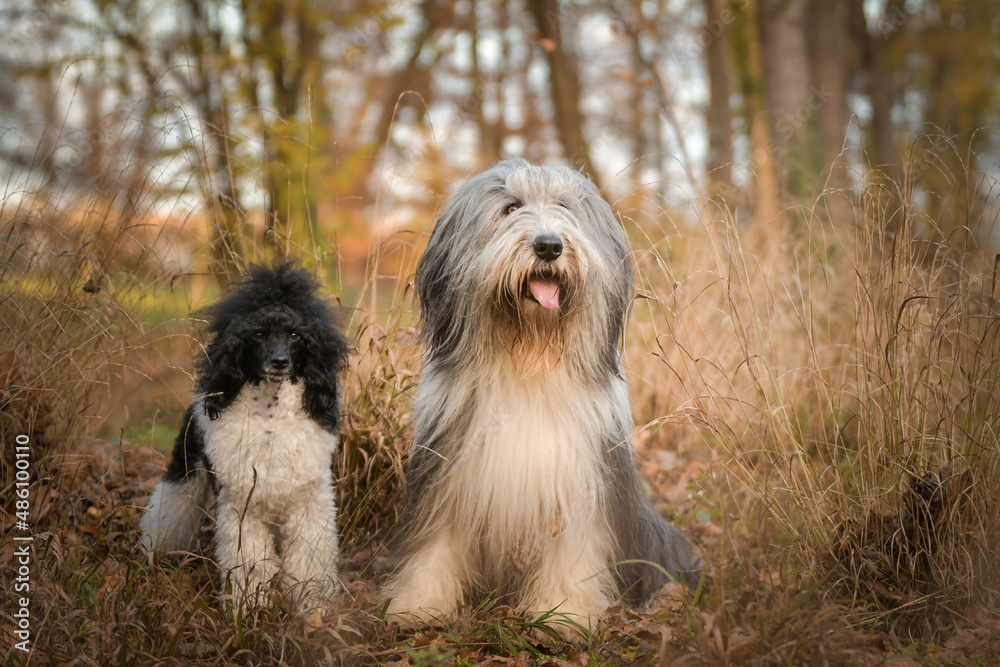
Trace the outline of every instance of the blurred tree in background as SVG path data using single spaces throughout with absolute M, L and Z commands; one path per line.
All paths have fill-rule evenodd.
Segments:
M 102 193 L 103 216 L 128 221 L 192 220 L 210 249 L 204 259 L 218 274 L 257 254 L 335 253 L 348 283 L 360 281 L 375 242 L 399 228 L 427 229 L 439 199 L 452 181 L 509 153 L 535 160 L 565 160 L 591 174 L 613 201 L 632 195 L 629 206 L 646 207 L 642 188 L 671 202 L 720 194 L 741 219 L 769 221 L 826 191 L 829 215 L 843 217 L 859 172 L 877 169 L 887 180 L 886 196 L 906 184 L 904 165 L 918 168 L 942 141 L 953 147 L 920 186 L 931 217 L 957 227 L 974 201 L 948 176 L 995 164 L 999 148 L 993 133 L 1000 107 L 1000 5 L 983 0 L 700 0 L 627 2 L 546 0 L 319 1 L 60 0 L 6 2 L 0 12 L 7 43 L 0 65 L 0 159 L 3 169 L 5 222 L 24 214 L 24 201 L 66 209 L 82 193 Z M 189 267 L 200 263 L 193 250 L 177 260 Z M 98 275 L 109 257 L 91 261 Z

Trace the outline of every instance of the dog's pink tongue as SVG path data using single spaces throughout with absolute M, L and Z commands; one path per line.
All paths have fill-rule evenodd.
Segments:
M 549 279 L 534 278 L 529 281 L 529 288 L 532 295 L 539 304 L 544 308 L 551 309 L 555 309 L 559 308 L 559 285 L 557 280 Z

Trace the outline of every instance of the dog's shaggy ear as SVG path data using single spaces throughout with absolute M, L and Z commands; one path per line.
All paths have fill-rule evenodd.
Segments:
M 466 323 L 466 310 L 471 307 L 466 297 L 468 286 L 455 279 L 468 264 L 469 260 L 483 249 L 479 246 L 481 239 L 476 230 L 491 216 L 497 214 L 508 200 L 508 195 L 504 194 L 507 177 L 516 170 L 528 167 L 529 162 L 516 158 L 503 161 L 490 169 L 477 174 L 456 190 L 437 220 L 425 249 L 418 262 L 416 277 L 416 294 L 423 323 L 422 332 L 430 355 L 442 359 L 451 355 L 462 338 Z
M 320 316 L 299 331 L 301 338 L 294 349 L 293 367 L 305 386 L 303 405 L 309 416 L 327 431 L 336 432 L 339 421 L 341 408 L 340 403 L 339 378 L 346 367 L 350 346 L 346 338 L 340 333 L 326 304 L 319 302 L 322 309 L 314 312 Z
M 600 222 L 599 229 L 592 231 L 602 239 L 597 245 L 608 251 L 608 262 L 611 273 L 612 287 L 606 291 L 608 317 L 607 330 L 610 339 L 604 349 L 620 348 L 624 338 L 624 329 L 629 308 L 635 292 L 634 280 L 634 270 L 628 237 L 609 204 L 605 201 L 591 181 L 583 179 L 582 184 L 585 189 L 585 194 L 580 203 L 585 213 L 585 219 Z
M 235 333 L 223 331 L 217 334 L 206 350 L 206 355 L 198 365 L 199 376 L 198 393 L 204 396 L 203 404 L 206 414 L 213 420 L 218 419 L 220 415 L 236 398 L 247 379 L 245 375 L 245 356 L 247 352 L 243 341 Z
M 435 226 L 424 252 L 418 262 L 416 277 L 416 293 L 423 323 L 422 333 L 428 344 L 428 351 L 435 356 L 447 357 L 461 337 L 462 318 L 454 316 L 460 304 L 454 303 L 461 293 L 449 280 L 449 267 L 453 266 L 449 253 L 451 245 L 444 240 L 454 236 L 451 228 L 458 224 L 457 218 L 464 213 L 458 207 L 453 205 L 444 211 Z

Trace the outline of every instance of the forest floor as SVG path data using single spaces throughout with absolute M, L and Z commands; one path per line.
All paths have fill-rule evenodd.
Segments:
M 0 663 L 11 665 L 325 665 L 329 664 L 454 665 L 893 665 L 1000 665 L 1000 619 L 978 606 L 963 609 L 929 635 L 920 638 L 887 624 L 865 628 L 842 606 L 774 578 L 750 584 L 728 575 L 719 549 L 723 531 L 716 521 L 694 519 L 689 488 L 710 462 L 660 451 L 644 458 L 643 472 L 658 506 L 675 508 L 684 528 L 715 562 L 709 581 L 694 595 L 677 585 L 667 585 L 644 613 L 615 606 L 587 639 L 567 644 L 545 625 L 518 618 L 507 608 L 460 612 L 444 626 L 404 627 L 383 618 L 377 581 L 386 572 L 388 556 L 382 543 L 342 544 L 341 574 L 346 591 L 324 616 L 298 617 L 284 610 L 280 602 L 272 609 L 236 617 L 224 613 L 212 559 L 194 554 L 179 564 L 151 563 L 136 551 L 138 516 L 165 465 L 164 455 L 147 445 L 99 441 L 45 461 L 45 474 L 32 486 L 30 528 L 34 548 L 30 570 L 30 652 L 19 651 L 12 616 L 18 602 L 12 585 L 16 577 L 13 513 L 9 513 L 0 543 L 4 617 L 0 630 Z M 207 551 L 212 535 L 208 526 L 202 540 Z

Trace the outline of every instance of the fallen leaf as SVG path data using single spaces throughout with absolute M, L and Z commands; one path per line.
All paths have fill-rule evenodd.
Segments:
M 304 614 L 304 620 L 306 631 L 306 635 L 318 629 L 323 626 L 323 622 L 322 615 L 319 610 L 314 609 Z

